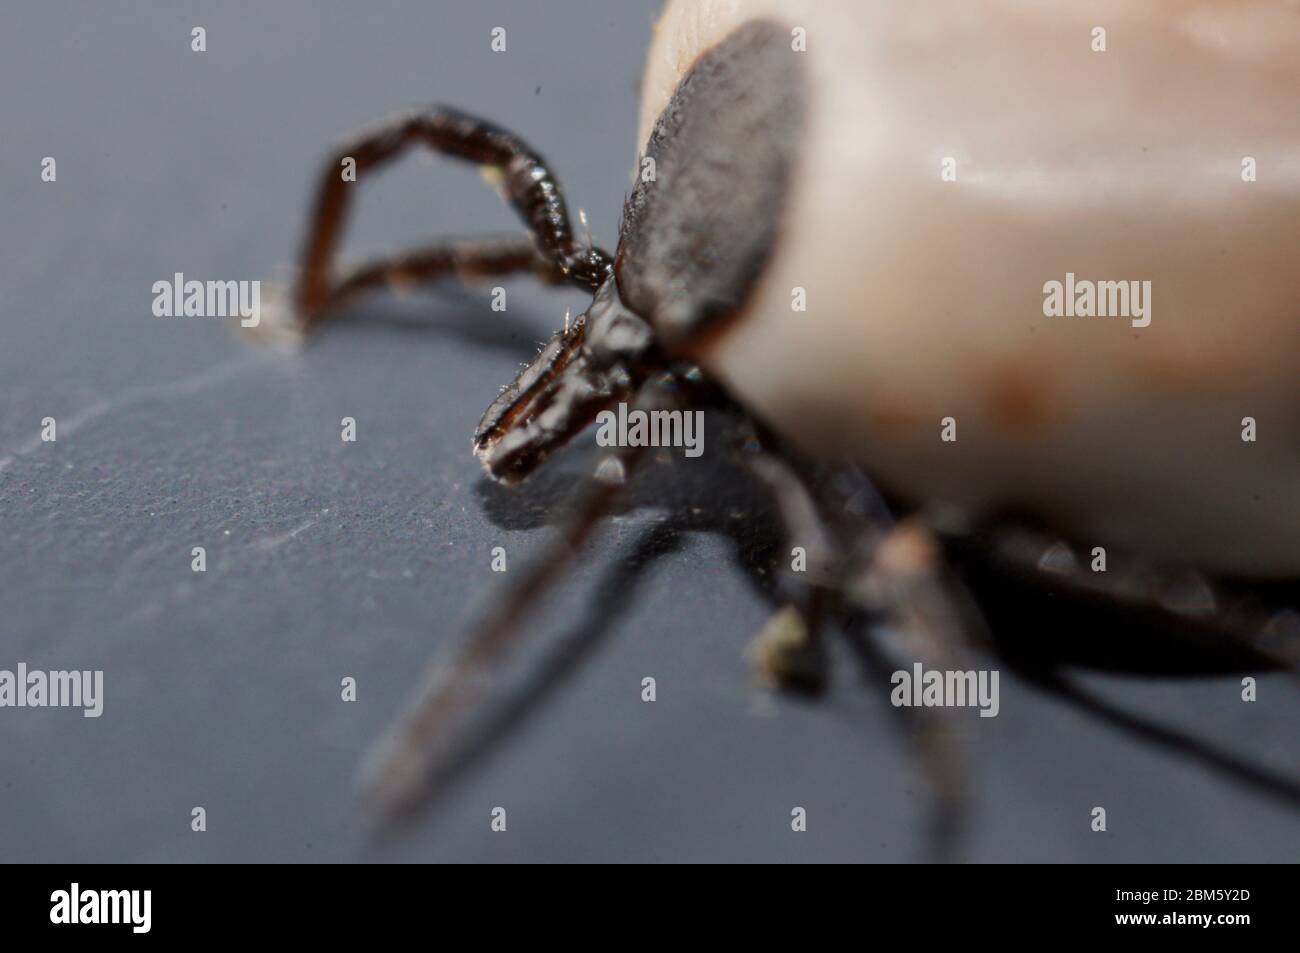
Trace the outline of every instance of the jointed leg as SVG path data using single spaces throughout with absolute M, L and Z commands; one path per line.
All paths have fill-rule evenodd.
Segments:
M 980 631 L 980 621 L 961 585 L 947 574 L 941 545 L 916 517 L 899 523 L 859 564 L 846 588 L 846 603 L 862 612 L 866 622 L 876 621 L 873 639 L 860 645 L 880 668 L 887 671 L 908 670 L 918 661 L 931 670 L 966 671 L 966 651 Z M 965 745 L 951 709 L 897 708 L 919 766 L 935 799 L 930 832 L 931 852 L 936 859 L 949 856 L 965 822 L 969 797 Z
M 1123 709 L 1081 686 L 1060 670 L 1060 643 L 1075 640 L 1091 644 L 1116 636 L 1123 645 L 1102 645 L 1101 657 L 1123 652 L 1126 666 L 1135 664 L 1142 651 L 1135 643 L 1141 640 L 1160 671 L 1175 670 L 1198 657 L 1211 665 L 1277 667 L 1297 676 L 1300 665 L 1300 632 L 1283 633 L 1286 612 L 1269 614 L 1252 599 L 1231 595 L 1228 590 L 1190 573 L 1163 571 L 1114 551 L 1104 571 L 1093 571 L 1090 559 L 1077 558 L 1065 542 L 1020 527 L 949 541 L 949 550 L 965 563 L 965 571 L 980 588 L 997 589 L 997 602 L 1009 605 L 1007 624 L 1014 627 L 1021 618 L 1051 617 L 1056 648 L 1039 665 L 1021 656 L 1018 666 L 1026 677 L 1057 697 L 1143 740 L 1198 761 L 1211 769 L 1294 806 L 1300 803 L 1300 780 L 1262 766 L 1200 738 Z M 984 601 L 993 625 L 999 626 L 994 599 Z
M 790 604 L 777 612 L 751 643 L 750 649 L 763 680 L 780 689 L 814 695 L 824 692 L 827 682 L 827 659 L 821 632 L 837 586 L 837 550 L 816 509 L 816 504 L 793 463 L 772 450 L 743 451 L 742 464 L 764 485 L 778 509 L 785 532 L 787 547 L 800 549 L 806 564 L 800 573 L 786 578 Z
M 530 239 L 521 237 L 453 240 L 396 253 L 349 268 L 329 290 L 315 310 L 299 318 L 305 328 L 319 322 L 361 292 L 383 287 L 405 287 L 429 283 L 448 276 L 469 280 L 507 276 L 530 271 L 545 281 L 553 281 L 555 272 L 551 263 L 539 253 Z
M 1139 631 L 1166 640 L 1171 649 L 1180 645 L 1205 653 L 1234 654 L 1244 662 L 1276 666 L 1300 676 L 1300 633 L 1284 634 L 1286 613 L 1269 611 L 1257 603 L 1192 572 L 1165 570 L 1127 557 L 1123 552 L 1110 552 L 1106 569 L 1094 572 L 1089 559 L 1077 558 L 1067 544 L 1023 527 L 950 541 L 950 549 L 965 559 L 974 554 L 980 562 L 977 570 L 993 578 L 995 583 L 1024 591 L 1017 600 L 1026 602 L 1047 597 L 1069 624 L 1103 633 L 1121 624 L 1125 631 Z
M 818 636 L 825 615 L 838 610 L 857 617 L 846 622 L 884 623 L 873 628 L 873 638 L 854 643 L 874 662 L 909 669 L 915 660 L 943 670 L 964 670 L 963 651 L 979 624 L 965 593 L 945 572 L 941 546 L 916 519 L 891 527 L 874 517 L 850 518 L 814 485 L 800 461 L 772 435 L 763 433 L 764 453 L 747 454 L 743 462 L 761 480 L 775 499 L 790 544 L 805 549 L 808 573 L 800 594 L 766 626 L 754 643 L 765 676 L 783 689 L 821 691 L 825 681 L 825 648 Z M 936 799 L 932 825 L 934 853 L 944 857 L 955 841 L 966 812 L 966 771 L 960 739 L 942 713 L 924 709 L 901 710 L 916 759 Z
M 415 143 L 441 153 L 494 168 L 501 174 L 505 195 L 527 225 L 534 240 L 535 260 L 524 261 L 517 255 L 501 256 L 518 270 L 542 271 L 552 281 L 566 281 L 594 291 L 612 271 L 612 261 L 605 252 L 576 241 L 559 185 L 542 157 L 516 136 L 486 122 L 445 107 L 435 107 L 427 111 L 402 114 L 365 131 L 332 152 L 321 175 L 294 296 L 295 309 L 303 326 L 310 326 L 332 301 L 334 258 L 350 206 L 353 184 L 342 179 L 343 160 L 353 159 L 358 177 L 393 160 Z M 493 254 L 461 256 L 467 267 L 488 268 L 491 274 L 504 273 L 488 267 Z
M 433 665 L 406 711 L 372 755 L 363 777 L 364 799 L 382 823 L 391 821 L 417 808 L 432 775 L 454 751 L 461 720 L 482 700 L 487 681 L 508 648 L 528 632 L 526 614 L 568 565 L 606 513 L 614 506 L 646 452 L 646 447 L 621 447 L 612 456 L 623 479 L 612 481 L 593 476 L 576 509 L 560 533 L 479 621 L 451 660 Z M 666 409 L 681 397 L 650 386 L 642 390 L 635 407 L 643 410 Z

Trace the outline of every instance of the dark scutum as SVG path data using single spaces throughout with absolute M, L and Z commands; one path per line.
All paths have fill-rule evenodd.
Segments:
M 662 344 L 670 350 L 706 326 L 737 314 L 769 260 L 780 229 L 782 213 L 801 136 L 805 100 L 803 53 L 792 50 L 790 29 L 770 21 L 753 21 L 741 27 L 701 56 L 682 81 L 655 125 L 644 153 L 655 160 L 655 181 L 642 181 L 639 162 L 636 186 L 626 204 L 615 271 L 624 304 L 653 324 Z

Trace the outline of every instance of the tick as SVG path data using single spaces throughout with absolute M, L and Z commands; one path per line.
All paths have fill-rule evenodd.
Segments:
M 1253 666 L 1295 666 L 1295 613 L 1276 612 L 1278 587 L 1300 572 L 1300 412 L 1296 400 L 1300 182 L 1290 166 L 1254 183 L 1239 177 L 1242 149 L 1282 158 L 1300 142 L 1285 82 L 1259 80 L 1271 68 L 1298 79 L 1295 17 L 1257 37 L 1250 61 L 1228 57 L 1188 20 L 1111 9 L 1112 52 L 1092 50 L 1088 10 L 1068 4 L 1050 18 L 992 2 L 980 18 L 903 2 L 866 5 L 844 1 L 802 5 L 795 23 L 781 3 L 671 5 L 656 33 L 644 84 L 641 153 L 613 256 L 576 235 L 558 180 L 539 153 L 514 134 L 448 107 L 397 115 L 342 145 L 325 162 L 292 301 L 298 326 L 312 332 L 361 292 L 391 284 L 529 274 L 594 296 L 485 411 L 472 447 L 491 479 L 517 484 L 609 410 L 717 409 L 743 416 L 731 453 L 773 494 L 789 547 L 806 558 L 780 582 L 787 603 L 757 645 L 762 668 L 778 686 L 816 694 L 827 682 L 824 631 L 863 622 L 898 670 L 960 671 L 1010 616 L 1053 618 L 1040 640 L 1102 642 L 1121 656 L 1142 641 L 1173 660 L 1205 649 Z M 619 496 L 646 449 L 624 446 L 600 469 L 564 529 L 421 690 L 379 751 L 366 793 L 386 813 L 414 806 L 450 748 L 449 727 L 480 699 L 482 682 L 526 627 L 528 611 Z M 491 168 L 528 232 L 518 238 L 435 244 L 336 274 L 334 261 L 354 188 L 338 172 L 347 158 L 366 177 L 414 146 Z M 917 748 L 947 828 L 960 814 L 962 778 L 947 731 L 915 709 Z M 1202 759 L 1296 803 L 1297 784 L 1206 748 Z M 1002 612 L 984 626 L 976 593 L 997 591 Z M 1071 290 L 1071 310 L 1044 305 L 1051 284 Z M 1108 310 L 1074 299 L 1075 286 L 1110 295 Z M 1140 315 L 1121 317 L 1128 284 L 1142 294 Z M 1196 122 L 1176 105 L 1197 96 Z M 1224 29 L 1253 29 L 1219 12 Z

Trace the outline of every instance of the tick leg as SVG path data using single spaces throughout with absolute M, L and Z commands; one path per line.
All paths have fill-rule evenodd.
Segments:
M 1033 680 L 1047 691 L 1081 710 L 1130 735 L 1180 756 L 1191 759 L 1231 780 L 1274 798 L 1295 809 L 1300 809 L 1300 779 L 1252 762 L 1231 750 L 1124 709 L 1119 705 L 1085 689 L 1058 671 L 1033 675 Z
M 402 716 L 371 755 L 363 774 L 363 799 L 381 825 L 393 822 L 418 808 L 438 772 L 456 755 L 465 721 L 488 693 L 489 681 L 508 651 L 529 631 L 527 616 L 532 607 L 564 571 L 606 513 L 616 504 L 646 452 L 646 447 L 622 447 L 605 460 L 591 480 L 577 508 L 560 532 L 482 617 L 453 656 L 432 666 Z M 655 410 L 675 406 L 681 395 L 652 386 L 645 388 L 636 401 L 636 409 Z M 611 471 L 619 472 L 621 480 L 601 478 Z
M 836 588 L 836 566 L 839 561 L 836 546 L 822 523 L 813 498 L 793 463 L 776 453 L 748 449 L 742 453 L 742 463 L 767 489 L 778 509 L 793 559 L 802 560 L 802 567 L 784 578 L 785 587 L 793 590 L 788 606 L 778 611 L 751 642 L 750 651 L 762 679 L 780 689 L 810 695 L 822 694 L 827 686 L 827 656 L 821 635 L 830 594 Z
M 1190 571 L 1173 571 L 1136 562 L 1119 552 L 1110 553 L 1105 571 L 1094 571 L 1090 556 L 1077 557 L 1068 544 L 1028 529 L 1004 530 L 948 544 L 995 586 L 1014 589 L 1018 615 L 1024 615 L 1046 599 L 1067 627 L 1080 630 L 1082 637 L 1095 641 L 1108 632 L 1140 633 L 1208 655 L 1225 655 L 1225 664 L 1269 665 L 1300 675 L 1300 633 L 1286 628 L 1286 612 L 1270 612 L 1254 600 Z M 983 558 L 968 558 L 982 552 Z
M 395 159 L 414 145 L 495 169 L 501 175 L 504 194 L 530 230 L 538 256 L 551 267 L 545 272 L 554 280 L 565 281 L 594 292 L 612 271 L 612 258 L 600 249 L 580 243 L 574 235 L 560 186 L 543 158 L 517 136 L 487 122 L 446 107 L 434 107 L 428 110 L 400 114 L 362 132 L 332 151 L 321 173 L 310 225 L 306 237 L 294 299 L 296 314 L 306 327 L 332 300 L 334 258 L 351 204 L 351 192 L 357 183 L 343 179 L 345 161 L 352 160 L 358 177 Z M 531 260 L 521 267 L 539 270 Z
M 859 550 L 859 562 L 845 585 L 846 605 L 879 622 L 873 639 L 851 638 L 851 642 L 880 672 L 910 671 L 917 661 L 933 671 L 966 671 L 965 649 L 976 641 L 981 625 L 967 594 L 948 573 L 941 545 L 917 518 L 902 521 L 865 553 Z M 954 710 L 921 707 L 896 709 L 906 726 L 918 763 L 936 800 L 931 825 L 931 850 L 937 858 L 949 855 L 966 820 L 968 797 L 963 739 L 953 723 Z
M 765 627 L 753 645 L 764 674 L 782 688 L 820 691 L 825 685 L 826 651 L 818 636 L 825 611 L 835 608 L 889 626 L 877 640 L 850 637 L 852 643 L 878 670 L 910 669 L 915 660 L 943 670 L 964 670 L 962 651 L 979 627 L 969 598 L 946 573 L 941 546 L 916 519 L 891 527 L 886 513 L 868 512 L 851 517 L 824 488 L 820 490 L 798 456 L 771 434 L 759 430 L 764 452 L 744 454 L 743 463 L 769 490 L 777 504 L 789 543 L 805 550 L 807 563 L 800 594 Z M 966 772 L 961 741 L 942 710 L 900 709 L 917 762 L 935 796 L 931 843 L 934 855 L 945 857 L 957 840 L 967 810 Z
M 1062 642 L 1090 647 L 1095 654 L 1082 656 L 1084 665 L 1119 655 L 1128 669 L 1147 663 L 1152 671 L 1212 671 L 1276 667 L 1297 674 L 1300 633 L 1286 627 L 1287 611 L 1270 616 L 1256 601 L 1231 594 L 1228 589 L 1189 573 L 1164 571 L 1140 564 L 1118 552 L 1110 553 L 1105 572 L 1091 559 L 1080 558 L 1063 542 L 1024 527 L 949 540 L 948 547 L 962 562 L 965 574 L 978 589 L 998 593 L 984 603 L 994 630 L 1006 630 L 1028 619 L 1051 619 L 1053 649 L 1039 658 L 1017 643 L 1015 664 L 1023 676 L 1058 698 L 1138 739 L 1198 762 L 1227 778 L 1294 806 L 1300 805 L 1300 779 L 1255 763 L 1230 750 L 1122 707 L 1082 687 L 1061 670 Z M 1189 654 L 1202 660 L 1187 668 Z M 1042 640 L 1029 637 L 1030 647 Z M 1148 662 L 1134 662 L 1145 653 Z
M 541 254 L 529 238 L 507 237 L 448 241 L 392 254 L 347 269 L 312 311 L 298 313 L 299 325 L 304 331 L 314 327 L 362 292 L 384 287 L 406 287 L 430 283 L 445 277 L 455 277 L 472 280 L 531 272 L 544 281 L 556 282 L 558 274 L 551 261 Z

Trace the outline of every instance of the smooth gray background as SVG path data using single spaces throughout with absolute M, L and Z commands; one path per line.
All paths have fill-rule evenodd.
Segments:
M 834 694 L 820 706 L 757 695 L 741 650 L 772 609 L 737 556 L 770 539 L 765 508 L 738 484 L 664 465 L 601 537 L 549 604 L 532 651 L 577 629 L 598 641 L 588 659 L 406 833 L 386 846 L 367 847 L 353 810 L 357 760 L 405 700 L 432 652 L 455 637 L 503 579 L 487 571 L 492 546 L 505 546 L 512 571 L 536 551 L 589 459 L 590 443 L 556 459 L 547 476 L 512 493 L 486 484 L 468 448 L 480 411 L 578 296 L 511 282 L 509 314 L 491 313 L 483 290 L 367 300 L 300 354 L 270 353 L 232 333 L 232 321 L 152 317 L 150 284 L 180 271 L 200 279 L 265 279 L 293 261 L 314 176 L 327 144 L 395 107 L 445 100 L 519 130 L 555 163 L 572 207 L 586 207 L 597 239 L 611 250 L 634 159 L 638 78 L 658 3 L 5 3 L 0 17 L 0 563 L 0 667 L 105 669 L 106 711 L 97 721 L 66 710 L 0 710 L 0 858 L 7 861 L 214 860 L 903 860 L 922 856 L 925 794 L 887 707 L 887 690 L 840 657 Z M 959 856 L 985 860 L 1295 860 L 1297 814 L 1186 758 L 1151 746 L 1003 673 L 1000 717 L 971 719 L 976 817 Z M 1240 702 L 1238 675 L 1173 680 L 1075 672 L 1081 683 L 1117 705 L 1273 769 L 1294 769 L 1300 701 L 1281 676 L 1262 677 L 1258 704 Z M 419 156 L 365 187 L 347 245 L 358 255 L 425 237 L 515 230 L 514 218 L 472 169 Z M 489 810 L 508 807 L 509 833 L 489 832 Z M 58 418 L 58 443 L 36 440 L 43 416 Z M 1089 832 L 1092 806 L 1108 808 L 1109 833 Z M 339 418 L 357 418 L 360 441 L 341 444 Z M 489 29 L 507 27 L 508 53 L 489 52 Z M 340 702 L 342 676 L 358 678 L 360 701 Z M 790 832 L 792 806 L 808 808 L 808 833 Z M 642 676 L 658 678 L 659 701 L 639 701 Z M 189 51 L 193 25 L 207 27 L 208 53 Z M 40 159 L 57 157 L 58 183 L 40 182 Z M 194 545 L 208 548 L 207 574 L 189 571 Z M 207 808 L 208 832 L 190 832 L 192 806 Z

